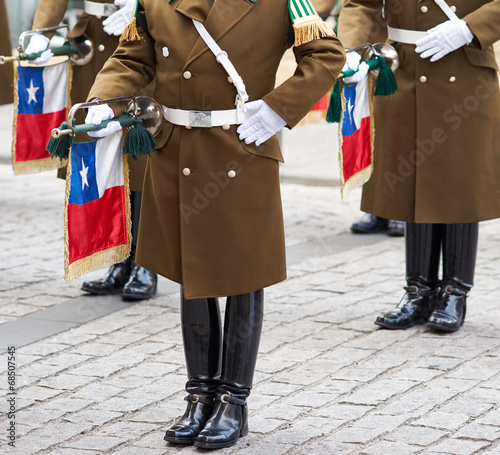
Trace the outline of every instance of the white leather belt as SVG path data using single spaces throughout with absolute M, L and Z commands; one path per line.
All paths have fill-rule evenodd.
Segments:
M 208 128 L 220 126 L 241 124 L 252 115 L 256 111 L 248 111 L 238 115 L 237 109 L 225 110 L 202 111 L 175 109 L 162 106 L 163 110 L 163 115 L 166 120 L 171 123 L 177 125 L 189 127 L 195 127 Z
M 417 41 L 427 35 L 427 31 L 417 31 L 401 29 L 390 27 L 388 25 L 388 39 L 396 41 L 401 43 L 412 44 L 416 44 Z
M 85 0 L 84 3 L 84 9 L 87 14 L 99 17 L 107 17 L 117 11 L 117 6 L 112 3 L 101 3 Z

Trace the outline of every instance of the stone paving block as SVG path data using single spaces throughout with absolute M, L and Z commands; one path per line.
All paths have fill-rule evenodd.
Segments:
M 36 430 L 30 433 L 20 440 L 22 441 L 26 439 L 35 441 L 41 440 L 45 441 L 44 448 L 52 446 L 68 440 L 84 432 L 89 429 L 89 425 L 83 424 L 76 424 L 62 421 L 64 422 L 51 422 Z M 42 448 L 41 446 L 38 450 Z
M 48 409 L 59 410 L 64 410 L 68 412 L 75 412 L 80 410 L 86 407 L 95 402 L 95 401 L 92 397 L 88 397 L 84 399 L 69 397 L 62 397 L 53 399 L 44 403 L 44 407 Z
M 112 423 L 101 428 L 100 435 L 109 435 L 118 437 L 122 437 L 126 436 L 130 439 L 135 439 L 151 432 L 155 430 L 160 430 L 157 425 L 149 423 L 137 422 L 120 421 L 118 422 Z
M 295 420 L 299 416 L 307 414 L 307 409 L 303 407 L 298 407 L 293 405 L 289 405 L 279 402 L 273 406 L 265 409 L 255 414 L 256 416 L 264 419 L 268 418 L 272 419 L 288 421 L 289 422 Z
M 93 426 L 101 426 L 111 421 L 121 417 L 124 414 L 120 412 L 116 412 L 97 410 L 91 408 L 80 411 L 74 412 L 65 416 L 64 419 L 66 421 L 78 424 L 89 424 Z
M 479 424 L 475 422 L 473 422 L 466 425 L 455 432 L 453 436 L 457 438 L 480 440 L 494 441 L 500 439 L 500 429 L 498 426 L 484 425 Z
M 146 361 L 130 369 L 127 373 L 130 375 L 135 375 L 140 377 L 144 377 L 157 378 L 168 374 L 177 370 L 178 368 L 176 365 L 164 363 L 153 362 L 149 361 Z
M 423 426 L 410 425 L 403 425 L 383 437 L 386 440 L 398 443 L 406 443 L 412 445 L 428 446 L 436 442 L 445 436 L 448 433 L 445 431 Z
M 500 410 L 498 409 L 492 409 L 484 415 L 475 420 L 475 423 L 481 424 L 492 425 L 497 425 L 500 421 Z
M 94 401 L 95 400 L 99 402 L 115 396 L 123 392 L 125 388 L 118 387 L 103 383 L 104 382 L 94 382 L 94 383 L 86 385 L 73 393 L 72 394 L 72 398 L 81 398 L 83 399 L 91 397 Z M 88 378 L 90 377 L 84 376 L 81 378 Z M 78 376 L 75 378 L 79 378 Z
M 376 405 L 398 394 L 402 393 L 415 386 L 415 383 L 410 381 L 390 380 L 376 380 L 368 384 L 362 386 L 350 395 L 343 398 L 344 403 L 371 404 Z
M 254 433 L 265 434 L 273 432 L 280 427 L 284 426 L 288 426 L 288 422 L 283 420 L 267 418 L 262 418 L 255 416 L 250 416 L 249 420 L 249 424 L 250 432 Z
M 101 455 L 102 453 L 103 452 L 92 450 L 84 450 L 76 449 L 62 448 L 58 449 L 52 450 L 46 454 L 49 455 Z
M 463 394 L 462 398 L 469 400 L 475 400 L 482 401 L 486 403 L 490 403 L 497 404 L 500 402 L 500 390 L 492 389 L 490 388 L 476 387 L 470 390 Z
M 417 383 L 424 383 L 430 381 L 443 373 L 440 371 L 435 369 L 423 368 L 416 367 L 404 365 L 404 367 L 397 371 L 391 371 L 391 378 L 405 380 L 414 381 Z
M 163 455 L 167 453 L 164 449 L 151 449 L 142 447 L 142 448 L 132 446 L 121 449 L 115 450 L 109 453 L 113 455 Z
M 253 455 L 257 454 L 262 455 L 283 455 L 288 453 L 292 446 L 291 444 L 269 443 L 265 441 L 259 441 L 257 442 L 250 443 L 243 445 L 243 442 L 238 443 L 233 450 L 230 450 L 226 453 L 236 453 L 239 455 Z
M 337 441 L 344 443 L 350 443 L 367 444 L 387 432 L 387 430 L 382 428 L 364 428 L 358 427 L 355 423 L 351 425 L 346 427 L 342 427 L 336 430 L 334 436 Z
M 44 401 L 48 399 L 52 398 L 63 393 L 61 390 L 52 389 L 52 388 L 36 386 L 33 386 L 28 388 L 24 388 L 18 391 L 18 398 L 39 401 Z
M 439 411 L 435 411 L 427 414 L 411 423 L 415 425 L 434 428 L 448 430 L 457 430 L 469 420 L 471 417 L 465 414 L 455 413 L 448 413 Z
M 272 380 L 263 384 L 258 384 L 253 387 L 252 396 L 257 395 L 285 396 L 288 396 L 294 392 L 298 391 L 302 388 L 300 385 L 294 384 L 290 384 L 285 382 L 281 382 Z
M 417 447 L 407 444 L 400 442 L 396 443 L 387 441 L 381 441 L 361 450 L 359 455 L 408 455 L 419 452 L 421 449 L 421 447 Z
M 92 341 L 82 344 L 76 346 L 67 352 L 76 354 L 93 356 L 94 357 L 100 357 L 109 355 L 114 352 L 116 352 L 117 348 L 115 345 L 93 341 Z
M 272 359 L 262 358 L 258 359 L 258 363 L 256 368 L 260 371 L 270 374 L 275 374 L 282 371 L 290 368 L 297 364 L 297 362 L 280 357 L 280 358 L 276 359 Z
M 483 448 L 487 447 L 489 443 L 482 441 L 475 441 L 460 439 L 449 438 L 439 443 L 435 446 L 427 450 L 432 453 L 437 452 L 441 452 L 449 454 L 458 455 L 467 455 L 477 453 Z
M 349 420 L 356 420 L 375 408 L 374 406 L 354 405 L 334 403 L 325 406 L 319 409 L 315 409 L 311 411 L 311 416 L 319 416 L 326 417 L 331 419 L 345 422 Z
M 179 399 L 179 407 L 175 406 L 170 403 L 161 403 L 157 405 L 156 404 L 143 410 L 134 413 L 128 416 L 127 420 L 131 422 L 142 422 L 162 425 L 162 431 L 166 429 L 166 423 L 178 418 L 184 413 L 185 403 L 182 399 Z
M 92 450 L 109 451 L 117 446 L 126 442 L 128 440 L 125 438 L 120 438 L 112 436 L 85 436 L 77 440 L 69 443 L 63 444 L 63 448 L 64 447 L 79 449 Z
M 356 444 L 345 443 L 337 441 L 334 437 L 328 439 L 324 439 L 307 444 L 301 447 L 295 447 L 292 451 L 287 453 L 287 455 L 328 455 L 332 454 L 339 455 L 354 454 L 359 453 L 360 446 Z
M 43 404 L 38 406 L 31 406 L 30 408 L 19 411 L 16 414 L 16 423 L 24 423 L 29 425 L 32 427 L 40 427 L 48 422 L 56 419 L 62 416 L 68 412 L 66 410 L 56 409 L 46 409 Z
M 411 419 L 408 415 L 399 415 L 391 416 L 380 414 L 370 414 L 364 416 L 356 421 L 356 426 L 362 428 L 366 428 L 370 429 L 375 428 L 383 428 L 389 431 L 393 431 L 403 425 Z
M 489 411 L 493 409 L 494 405 L 491 403 L 486 403 L 470 400 L 466 400 L 458 398 L 447 403 L 440 407 L 440 411 L 451 413 L 457 412 L 468 415 L 472 417 L 477 417 L 485 414 Z
M 288 428 L 283 429 L 279 428 L 274 432 L 272 434 L 266 435 L 262 438 L 262 442 L 271 443 L 269 444 L 298 445 L 307 444 L 311 440 L 323 436 L 325 432 L 320 428 L 313 428 L 301 429 L 295 428 L 293 424 Z

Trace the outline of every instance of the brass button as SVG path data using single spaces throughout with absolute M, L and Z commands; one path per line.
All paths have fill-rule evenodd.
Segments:
M 424 13 L 428 12 L 428 7 L 426 6 L 422 6 L 421 8 L 421 12 Z
M 234 178 L 236 176 L 236 172 L 233 170 L 228 171 L 228 174 L 227 174 L 229 178 Z
M 420 76 L 419 80 L 421 83 L 425 83 L 427 81 L 427 77 L 423 75 L 424 76 Z
M 186 79 L 190 79 L 192 75 L 190 71 L 186 71 L 183 73 L 183 77 Z
M 449 79 L 449 82 L 452 83 L 456 81 L 456 77 L 455 76 L 451 76 Z
M 101 53 L 102 52 L 105 50 L 105 46 L 103 44 L 99 44 L 98 49 Z
M 182 171 L 183 175 L 185 176 L 189 176 L 191 174 L 191 170 L 188 168 L 184 168 Z
M 222 124 L 222 129 L 226 131 L 230 129 L 230 125 L 228 124 L 224 124 L 223 126 Z

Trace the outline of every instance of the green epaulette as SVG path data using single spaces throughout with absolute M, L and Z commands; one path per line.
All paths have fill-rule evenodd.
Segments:
M 309 0 L 289 0 L 289 11 L 294 31 L 295 37 L 294 46 L 298 46 L 326 36 L 336 36 L 330 25 L 324 22 L 319 16 L 314 7 Z

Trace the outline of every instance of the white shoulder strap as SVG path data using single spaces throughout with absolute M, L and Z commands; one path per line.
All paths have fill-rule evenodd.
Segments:
M 452 10 L 446 2 L 445 0 L 434 0 L 435 2 L 442 10 L 450 20 L 456 20 L 460 19 L 458 17 Z
M 238 94 L 236 102 L 236 106 L 239 108 L 243 108 L 243 104 L 249 99 L 244 82 L 229 59 L 227 53 L 221 49 L 206 29 L 202 23 L 194 19 L 192 19 L 197 30 L 201 37 L 215 56 L 217 61 L 222 65 L 230 77 L 236 89 Z

